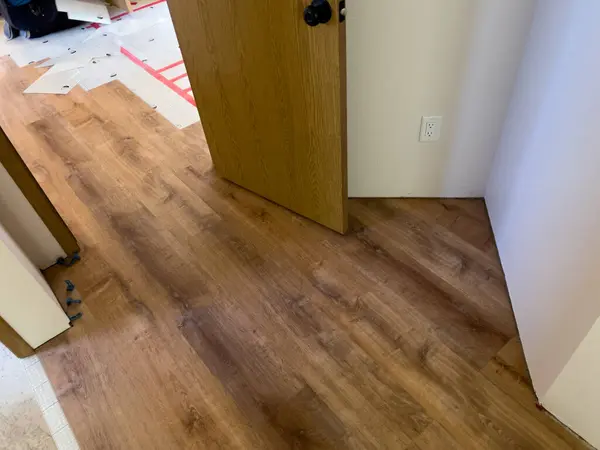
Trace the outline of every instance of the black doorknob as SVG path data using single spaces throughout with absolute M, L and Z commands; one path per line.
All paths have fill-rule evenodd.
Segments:
M 304 11 L 304 19 L 307 25 L 313 27 L 323 23 L 328 23 L 332 16 L 332 8 L 327 0 L 312 0 L 311 4 L 306 7 Z

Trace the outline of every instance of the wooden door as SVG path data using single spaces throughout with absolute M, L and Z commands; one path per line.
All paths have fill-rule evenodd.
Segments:
M 339 232 L 345 232 L 347 225 L 345 78 L 345 24 L 340 21 L 339 0 L 330 0 L 332 16 L 329 22 L 312 27 L 304 22 L 304 10 L 311 0 L 169 0 L 170 9 L 215 168 L 221 176 L 270 200 Z

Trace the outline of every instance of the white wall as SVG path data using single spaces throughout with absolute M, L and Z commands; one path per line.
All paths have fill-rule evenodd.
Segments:
M 4 167 L 0 163 L 0 222 L 6 229 L 23 250 L 30 260 L 39 268 L 46 268 L 55 263 L 57 258 L 66 256 L 64 251 L 17 186 Z
M 54 295 L 44 279 L 4 228 L 0 225 L 0 315 L 31 347 L 35 348 L 64 331 L 70 327 L 68 318 L 59 305 Z
M 535 4 L 533 0 L 348 0 L 347 31 L 348 91 L 348 140 L 349 196 L 354 197 L 398 197 L 402 196 L 433 197 L 462 197 L 483 196 L 494 152 L 497 147 L 504 118 Z M 422 115 L 443 115 L 442 140 L 434 143 L 418 143 L 420 121 Z
M 598 340 L 595 332 L 575 360 L 579 376 L 565 366 L 600 314 L 600 136 L 597 131 L 600 121 L 600 2 L 593 0 L 543 0 L 537 8 L 525 54 L 486 194 L 486 199 L 524 350 L 535 388 L 540 400 L 553 413 L 560 418 L 579 402 L 591 408 L 585 412 L 595 419 L 600 416 L 600 402 L 590 406 L 583 397 L 584 392 L 599 392 L 600 378 L 590 379 L 583 369 L 587 363 L 597 374 L 600 346 L 595 348 L 594 360 L 584 360 Z M 567 391 L 567 385 L 575 382 L 582 384 Z M 566 371 L 562 381 L 556 380 L 564 367 Z M 566 422 L 577 430 L 577 424 Z M 559 396 L 564 402 L 556 401 Z

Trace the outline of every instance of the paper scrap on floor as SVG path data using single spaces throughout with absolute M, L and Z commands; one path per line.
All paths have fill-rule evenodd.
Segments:
M 55 93 L 66 94 L 72 90 L 78 83 L 81 77 L 81 73 L 80 70 L 83 66 L 76 63 L 61 63 L 54 66 L 46 72 L 23 92 L 27 94 L 34 93 L 47 93 L 51 94 Z
M 57 11 L 66 12 L 69 18 L 69 19 L 87 22 L 92 22 L 104 24 L 110 24 L 111 22 L 110 15 L 107 6 L 103 1 L 81 0 L 55 0 Z
M 144 101 L 178 128 L 184 128 L 200 120 L 166 2 L 162 0 L 146 3 L 138 3 L 131 14 L 109 7 L 108 24 L 100 24 L 100 20 L 106 22 L 101 6 L 105 8 L 104 4 L 78 0 L 57 0 L 57 7 L 67 12 L 69 16 L 94 21 L 93 25 L 83 23 L 77 27 L 36 39 L 27 39 L 20 37 L 11 41 L 0 41 L 0 56 L 9 55 L 19 67 L 45 60 L 37 66 L 51 68 L 23 92 L 27 94 L 68 94 L 74 87 L 79 86 L 87 91 L 112 81 L 120 81 Z

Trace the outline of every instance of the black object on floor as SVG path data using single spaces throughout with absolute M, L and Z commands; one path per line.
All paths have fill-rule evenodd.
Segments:
M 9 40 L 11 40 L 19 36 L 19 30 L 13 27 L 8 23 L 10 22 L 5 21 L 4 24 L 4 30 L 3 28 L 4 36 Z
M 0 0 L 0 14 L 5 18 L 5 27 L 4 31 L 7 38 L 12 39 L 19 34 L 14 34 L 14 30 L 23 32 L 26 37 L 31 38 L 41 37 L 51 33 L 64 30 L 78 25 L 82 22 L 70 20 L 66 13 L 57 11 L 56 7 L 55 0 L 32 0 L 28 3 L 17 6 L 13 6 L 9 0 Z M 10 28 L 7 34 L 6 23 Z

